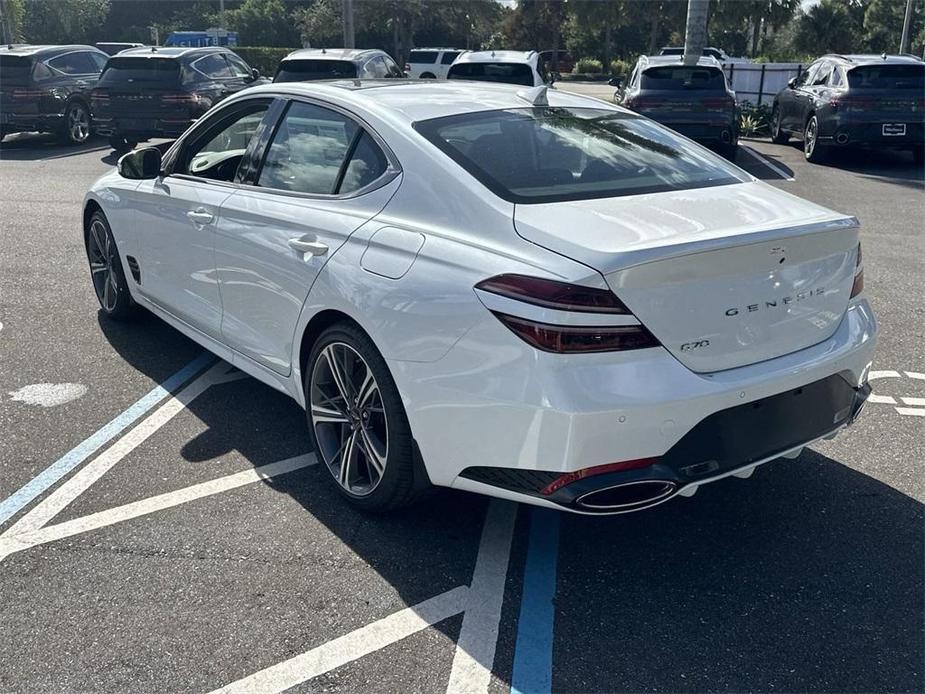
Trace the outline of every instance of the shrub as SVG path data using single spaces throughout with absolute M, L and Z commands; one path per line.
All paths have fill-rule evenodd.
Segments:
M 768 105 L 764 104 L 757 106 L 747 100 L 740 103 L 740 115 L 739 120 L 740 134 L 745 137 L 753 137 L 759 135 L 768 135 L 770 121 L 771 109 Z
M 577 62 L 573 72 L 584 74 L 602 74 L 603 68 L 601 61 L 593 58 L 581 58 Z
M 294 50 L 290 48 L 266 47 L 232 47 L 232 50 L 236 53 L 247 63 L 252 67 L 256 68 L 264 75 L 270 77 L 274 75 L 279 64 L 284 57 Z
M 632 69 L 632 64 L 628 61 L 617 59 L 613 59 L 610 64 L 610 73 L 618 76 L 625 75 L 629 75 Z

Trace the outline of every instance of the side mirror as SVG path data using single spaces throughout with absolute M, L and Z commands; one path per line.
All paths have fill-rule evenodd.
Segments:
M 261 75 L 260 71 L 256 68 L 252 68 L 251 70 L 250 77 L 250 81 L 257 81 L 261 76 Z
M 118 161 L 118 172 L 123 178 L 137 180 L 155 179 L 160 175 L 162 158 L 161 151 L 153 147 L 147 147 L 124 154 Z
M 793 88 L 795 87 L 797 82 L 797 78 L 790 78 L 792 79 L 788 80 L 787 84 L 789 88 Z

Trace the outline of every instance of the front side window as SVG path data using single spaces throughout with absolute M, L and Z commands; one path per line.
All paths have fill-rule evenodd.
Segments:
M 251 70 L 247 64 L 243 60 L 232 54 L 223 54 L 228 63 L 233 75 L 236 77 L 246 79 L 251 77 Z
M 48 66 L 59 72 L 66 74 L 90 74 L 98 71 L 97 66 L 88 53 L 84 51 L 80 51 L 58 56 L 47 61 Z
M 194 61 L 192 67 L 210 79 L 227 79 L 234 76 L 229 65 L 222 55 L 217 53 L 207 55 Z
M 416 122 L 415 129 L 497 195 L 511 202 L 534 203 L 609 197 L 690 189 L 746 182 L 750 179 L 743 172 L 707 150 L 691 143 L 667 128 L 633 114 L 602 109 L 546 107 L 476 112 Z
M 820 63 L 818 67 L 815 71 L 812 77 L 812 86 L 818 86 L 825 85 L 831 75 L 832 67 L 830 63 Z
M 353 79 L 357 77 L 357 66 L 350 61 L 317 59 L 294 59 L 281 62 L 273 82 L 291 82 L 333 79 Z
M 201 136 L 195 138 L 184 151 L 175 172 L 202 178 L 229 182 L 234 181 L 248 146 L 255 135 L 269 106 L 268 102 L 260 101 L 245 106 L 231 115 L 219 117 L 214 126 L 205 130 Z
M 366 63 L 366 69 L 369 77 L 377 79 L 385 78 L 389 76 L 388 69 L 386 64 L 382 56 L 376 56 Z
M 533 86 L 534 82 L 533 72 L 529 65 L 522 63 L 459 63 L 454 65 L 449 69 L 447 78 L 515 84 Z
M 405 76 L 403 71 L 399 67 L 392 58 L 388 56 L 384 56 L 384 60 L 388 71 L 388 77 L 401 78 Z

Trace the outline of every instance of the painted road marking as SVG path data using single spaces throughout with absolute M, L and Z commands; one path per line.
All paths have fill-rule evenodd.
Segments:
M 531 523 L 516 641 L 511 686 L 511 694 L 545 694 L 552 691 L 552 664 L 557 566 L 560 513 L 549 509 L 532 508 L 531 513 Z
M 24 386 L 8 393 L 12 401 L 20 402 L 24 404 L 47 408 L 62 405 L 82 397 L 87 391 L 87 386 L 79 383 L 39 383 Z
M 216 358 L 210 354 L 204 353 L 164 381 L 115 418 L 67 453 L 0 504 L 0 526 L 88 458 L 160 402 L 164 398 L 204 368 Z
M 781 179 L 788 181 L 792 181 L 796 180 L 789 173 L 774 162 L 751 148 L 740 144 L 740 150 L 746 153 L 763 165 L 781 177 Z
M 280 692 L 386 647 L 466 610 L 470 589 L 460 586 L 449 591 L 402 610 L 276 665 L 267 668 L 216 690 L 213 694 L 232 694 L 271 693 Z
M 186 386 L 175 396 L 170 397 L 166 402 L 91 462 L 80 470 L 10 527 L 5 534 L 21 534 L 41 528 L 91 486 L 110 469 L 174 417 L 185 409 L 187 405 L 213 385 L 218 379 L 226 376 L 231 366 L 225 362 L 219 362 Z
M 498 638 L 510 551 L 518 506 L 514 503 L 492 499 L 487 510 L 471 585 L 470 601 L 465 613 L 455 651 L 447 690 L 448 694 L 469 693 L 487 694 L 491 681 L 492 671 Z
M 896 412 L 903 416 L 925 416 L 925 398 L 900 396 L 899 398 L 906 407 L 898 407 L 898 402 L 894 397 L 872 393 L 868 398 L 868 403 L 893 405 Z M 895 370 L 878 370 L 869 372 L 868 381 L 887 378 L 903 378 L 903 374 Z M 905 377 L 916 380 L 925 380 L 925 373 L 904 371 Z

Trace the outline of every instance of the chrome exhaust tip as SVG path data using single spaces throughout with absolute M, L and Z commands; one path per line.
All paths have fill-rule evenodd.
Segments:
M 847 143 L 849 139 L 847 134 L 843 133 L 839 133 L 835 138 L 837 143 L 843 145 Z
M 678 486 L 675 482 L 667 480 L 640 480 L 606 487 L 589 492 L 577 498 L 574 503 L 580 508 L 596 512 L 640 510 L 656 504 L 667 499 L 677 491 Z

